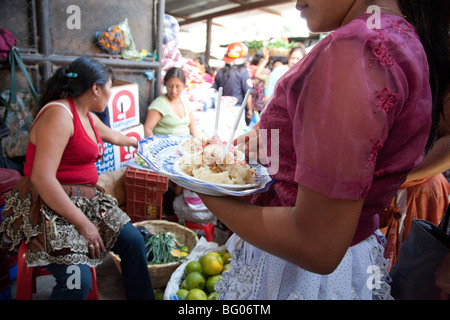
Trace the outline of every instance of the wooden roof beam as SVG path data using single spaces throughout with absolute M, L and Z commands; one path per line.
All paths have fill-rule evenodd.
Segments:
M 179 23 L 180 26 L 190 24 L 201 21 L 227 15 L 258 9 L 266 7 L 288 3 L 294 2 L 294 0 L 266 0 L 264 1 L 257 2 L 246 4 L 242 4 L 238 7 L 221 11 L 216 13 L 206 15 L 188 19 Z

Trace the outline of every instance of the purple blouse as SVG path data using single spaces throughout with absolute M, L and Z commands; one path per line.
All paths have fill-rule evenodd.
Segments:
M 272 101 L 261 117 L 260 128 L 267 130 L 267 152 L 271 159 L 270 166 L 276 182 L 268 192 L 254 195 L 251 203 L 269 206 L 295 206 L 298 184 L 332 198 L 354 200 L 365 199 L 359 223 L 352 244 L 358 243 L 372 234 L 379 226 L 379 213 L 388 206 L 409 171 L 420 163 L 431 126 L 431 93 L 427 58 L 421 43 L 412 25 L 399 16 L 381 13 L 381 29 L 370 29 L 366 22 L 369 14 L 363 15 L 335 31 L 319 42 L 303 60 L 290 69 L 278 83 Z M 278 143 L 279 157 L 272 146 Z

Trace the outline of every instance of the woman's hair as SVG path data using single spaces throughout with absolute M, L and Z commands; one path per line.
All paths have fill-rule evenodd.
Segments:
M 66 96 L 77 97 L 79 96 L 89 89 L 96 83 L 103 87 L 107 83 L 109 79 L 114 80 L 114 75 L 111 68 L 96 60 L 89 57 L 84 56 L 75 60 L 67 67 L 60 67 L 47 82 L 44 92 L 40 99 L 39 105 L 39 109 L 49 102 L 60 99 Z
M 205 72 L 211 75 L 212 75 L 212 72 L 208 62 L 205 56 L 206 55 L 201 55 L 197 57 L 193 60 L 198 60 L 199 63 L 205 67 Z
M 258 65 L 258 64 L 263 57 L 263 53 L 262 50 L 257 50 L 253 57 L 251 61 L 251 65 L 256 65 L 254 66 Z
M 294 52 L 299 51 L 301 52 L 303 57 L 306 55 L 306 50 L 304 44 L 300 42 L 299 44 L 298 42 L 298 46 L 291 48 L 290 52 L 289 53 L 289 57 L 291 57 Z
M 450 16 L 450 0 L 398 0 L 399 7 L 408 20 L 415 28 L 426 52 L 430 69 L 430 83 L 432 92 L 433 106 L 433 111 L 432 115 L 433 121 L 432 127 L 427 145 L 427 152 L 434 142 L 438 137 L 438 132 L 439 122 L 444 112 L 443 108 L 445 99 L 449 92 L 450 88 L 450 40 L 449 36 Z
M 173 78 L 177 78 L 183 82 L 185 85 L 186 83 L 186 76 L 184 70 L 180 68 L 176 67 L 172 67 L 167 71 L 165 76 L 164 79 L 164 84 L 168 83 L 166 82 Z

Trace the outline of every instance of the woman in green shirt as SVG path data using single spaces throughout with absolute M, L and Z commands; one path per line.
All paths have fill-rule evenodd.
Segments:
M 180 68 L 175 67 L 168 70 L 164 78 L 164 84 L 167 89 L 167 93 L 157 98 L 150 104 L 144 126 L 145 136 L 170 134 L 177 135 L 186 135 L 199 136 L 196 131 L 195 122 L 189 101 L 186 96 L 182 96 L 186 83 L 186 79 L 184 71 Z

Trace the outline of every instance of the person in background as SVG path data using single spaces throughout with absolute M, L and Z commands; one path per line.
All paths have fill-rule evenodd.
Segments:
M 443 173 L 450 169 L 450 127 L 446 115 L 450 109 L 450 93 L 445 100 L 439 104 L 439 109 L 438 116 L 433 121 L 436 131 L 432 131 L 427 147 L 425 150 L 426 154 L 422 163 L 408 174 L 406 181 L 401 186 L 401 188 L 389 206 L 380 216 L 380 223 L 381 229 L 386 237 L 386 255 L 390 261 L 390 269 L 395 264 L 402 245 L 409 233 L 414 219 L 419 219 L 428 221 L 438 226 L 450 203 L 449 197 L 450 193 L 450 184 Z M 439 49 L 447 48 L 448 52 L 442 56 L 450 56 L 450 45 L 443 46 Z
M 254 138 L 269 156 L 275 143 L 280 157 L 266 159 L 275 182 L 267 192 L 253 195 L 250 203 L 234 197 L 216 197 L 198 193 L 209 210 L 235 233 L 226 244 L 231 256 L 231 268 L 215 286 L 220 299 L 392 299 L 388 282 L 388 262 L 384 256 L 383 235 L 379 230 L 379 215 L 388 206 L 410 171 L 421 163 L 432 123 L 431 116 L 436 101 L 442 101 L 444 92 L 436 90 L 449 76 L 438 71 L 443 69 L 442 58 L 427 45 L 431 40 L 429 34 L 448 38 L 448 21 L 438 21 L 434 13 L 448 10 L 449 1 L 391 0 L 378 1 L 356 0 L 331 1 L 327 0 L 298 0 L 296 6 L 312 32 L 333 32 L 317 44 L 307 56 L 288 71 L 278 82 L 272 99 L 262 115 L 259 126 L 238 139 L 252 145 Z M 375 17 L 381 28 L 370 28 L 370 21 Z M 368 10 L 371 5 L 378 6 L 378 15 Z
M 193 114 L 190 103 L 187 96 L 183 95 L 186 85 L 186 77 L 184 71 L 180 68 L 174 67 L 168 70 L 164 78 L 164 84 L 167 90 L 167 93 L 158 97 L 150 104 L 144 126 L 144 133 L 146 137 L 154 135 L 165 135 L 169 134 L 173 135 L 186 136 L 191 135 L 195 137 L 201 138 L 201 135 L 196 128 L 195 120 Z M 163 194 L 163 204 L 164 212 L 169 218 L 174 216 L 173 202 L 175 198 L 175 191 L 176 185 L 172 182 L 168 186 L 168 191 Z
M 264 93 L 265 87 L 271 72 L 269 68 L 266 67 L 267 63 L 266 59 L 268 55 L 267 49 L 261 49 L 263 50 L 258 50 L 255 55 L 251 61 L 250 68 L 250 76 L 253 83 L 253 99 L 252 99 L 254 111 L 258 112 L 262 111 L 265 104 L 265 97 Z
M 291 49 L 287 60 L 287 64 L 282 63 L 275 60 L 272 67 L 272 71 L 270 75 L 264 92 L 266 104 L 270 100 L 273 95 L 275 88 L 275 86 L 279 79 L 291 68 L 306 55 L 306 51 L 304 46 L 301 42 L 298 46 Z M 269 61 L 269 57 L 267 54 L 264 58 L 266 65 Z
M 388 208 L 380 216 L 380 226 L 387 239 L 386 246 L 386 255 L 390 260 L 390 268 L 395 264 L 401 247 L 410 231 L 413 219 L 426 220 L 438 226 L 444 215 L 449 205 L 450 183 L 443 174 L 450 169 L 450 77 L 450 38 L 448 33 L 436 34 L 436 38 L 428 39 L 429 34 L 419 27 L 419 35 L 422 39 L 429 56 L 432 69 L 430 80 L 433 84 L 433 104 L 432 127 L 425 150 L 425 156 L 423 162 L 409 173 L 406 180 Z M 448 1 L 433 22 L 450 28 L 450 5 Z M 413 25 L 426 26 L 419 15 L 408 7 L 403 5 L 405 1 L 401 1 L 399 5 L 404 6 L 405 15 L 409 17 Z M 437 40 L 440 46 L 435 46 Z M 417 10 L 421 8 L 421 3 Z
M 180 68 L 174 67 L 168 70 L 164 78 L 164 84 L 167 90 L 167 93 L 158 97 L 150 104 L 144 126 L 144 132 L 146 137 L 153 135 L 153 134 L 160 135 L 170 134 L 175 135 L 190 135 L 198 137 L 200 136 L 196 129 L 195 121 L 191 107 L 188 98 L 183 94 L 186 86 L 186 77 L 184 71 Z
M 231 96 L 238 99 L 237 106 L 241 106 L 248 90 L 250 90 L 250 94 L 245 108 L 246 110 L 245 120 L 247 125 L 249 124 L 253 117 L 253 84 L 246 67 L 248 49 L 246 45 L 240 42 L 229 44 L 226 55 L 224 56 L 225 66 L 217 72 L 212 87 L 215 89 L 223 88 L 223 96 Z
M 23 176 L 8 196 L 4 208 L 4 221 L 0 228 L 0 244 L 16 253 L 24 240 L 28 245 L 27 263 L 44 265 L 57 281 L 49 299 L 65 299 L 69 300 L 86 299 L 91 287 L 91 275 L 89 267 L 94 267 L 101 263 L 107 252 L 111 250 L 120 256 L 123 281 L 127 299 L 154 299 L 152 284 L 148 271 L 145 245 L 142 235 L 129 221 L 127 214 L 120 209 L 115 198 L 106 194 L 97 186 L 98 176 L 95 162 L 103 156 L 103 141 L 116 145 L 137 147 L 137 141 L 111 129 L 100 121 L 93 112 L 103 112 L 109 100 L 114 75 L 110 68 L 89 57 L 79 57 L 67 67 L 60 67 L 49 80 L 40 101 L 40 110 L 30 130 L 30 141 L 27 149 Z M 80 288 L 69 288 L 67 284 L 73 272 L 67 268 L 77 265 L 80 276 Z
M 194 59 L 194 63 L 195 63 L 200 72 L 200 74 L 206 82 L 211 83 L 213 83 L 213 81 L 211 69 L 208 62 L 207 61 L 205 56 L 204 55 L 200 55 L 202 56 L 199 56 Z

